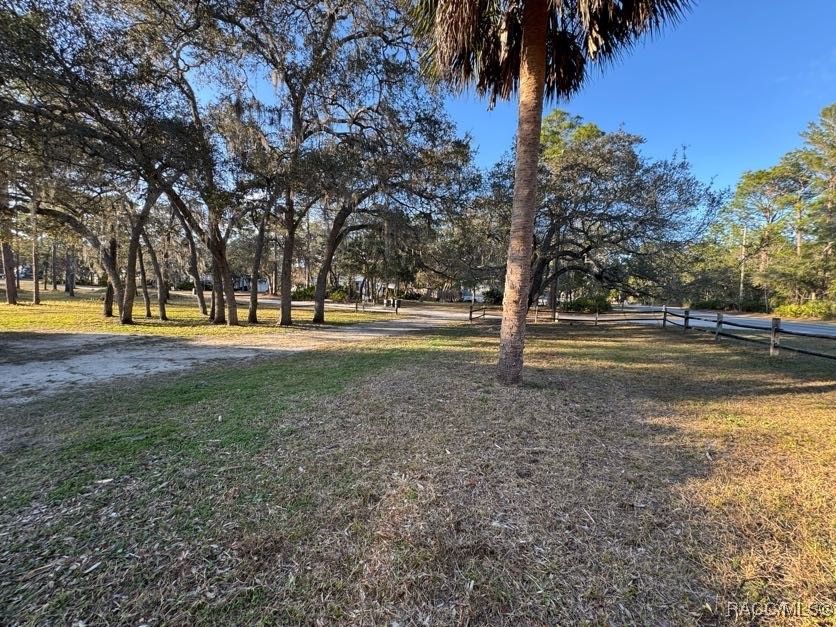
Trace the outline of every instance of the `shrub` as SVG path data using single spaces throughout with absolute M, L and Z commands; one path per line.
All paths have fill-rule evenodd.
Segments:
M 485 304 L 492 305 L 501 305 L 503 301 L 503 294 L 500 290 L 491 288 L 485 291 L 483 295 L 483 299 Z
M 733 309 L 733 305 L 727 301 L 719 299 L 711 299 L 707 300 L 696 301 L 689 304 L 690 309 L 723 310 Z
M 779 317 L 796 318 L 836 319 L 836 302 L 828 301 L 810 301 L 802 305 L 790 304 L 781 305 L 775 309 L 774 314 Z
M 307 287 L 300 286 L 291 292 L 291 300 L 313 300 L 315 288 L 313 286 Z
M 189 291 L 194 289 L 194 284 L 192 280 L 182 280 L 175 285 L 175 289 L 180 291 L 184 291 L 188 290 Z
M 749 299 L 741 302 L 739 306 L 739 311 L 744 312 L 766 312 L 766 306 L 762 299 Z
M 422 295 L 420 293 L 413 291 L 405 291 L 400 297 L 400 299 L 405 300 L 412 300 L 416 301 L 421 299 Z
M 341 303 L 345 302 L 348 298 L 348 295 L 344 288 L 336 287 L 331 290 L 328 295 L 329 299 L 334 302 Z
M 611 310 L 611 305 L 607 297 L 603 295 L 595 295 L 597 296 L 583 297 L 579 298 L 564 304 L 563 309 L 569 312 L 591 313 L 598 312 L 606 312 Z

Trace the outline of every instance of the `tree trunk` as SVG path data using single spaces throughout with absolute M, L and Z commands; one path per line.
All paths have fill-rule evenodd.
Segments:
M 258 229 L 252 269 L 250 277 L 250 296 L 248 316 L 248 322 L 254 324 L 258 322 L 257 314 L 258 300 L 258 280 L 260 272 L 263 252 L 267 218 L 267 213 L 265 212 L 262 217 Z
M 533 242 L 533 227 L 537 203 L 537 179 L 545 77 L 546 31 L 548 20 L 548 0 L 526 0 L 523 6 L 523 28 L 519 90 L 517 149 L 514 193 L 507 260 L 497 376 L 500 382 L 507 385 L 518 383 L 521 379 Z
M 281 312 L 279 325 L 284 326 L 288 326 L 292 325 L 292 315 L 291 310 L 292 302 L 291 298 L 292 286 L 293 253 L 295 240 L 295 226 L 293 222 L 292 213 L 287 219 L 287 230 L 283 249 L 281 277 L 280 281 L 281 303 Z
M 53 239 L 52 250 L 51 266 L 52 284 L 52 291 L 57 291 L 57 242 Z
M 278 238 L 274 239 L 273 260 L 273 272 L 271 290 L 271 294 L 276 297 L 279 293 L 279 275 L 278 252 Z
M 131 221 L 131 232 L 126 261 L 126 273 L 124 291 L 120 305 L 120 320 L 122 324 L 133 324 L 133 309 L 136 293 L 136 268 L 141 246 L 140 240 L 150 212 L 160 196 L 160 192 L 152 188 L 147 191 L 141 212 Z M 165 294 L 167 302 L 168 296 L 167 285 Z M 148 313 L 147 300 L 146 301 L 146 313 Z
M 147 277 L 142 254 L 141 246 L 138 246 L 137 251 L 137 258 L 140 274 L 140 280 L 145 310 L 145 318 L 151 318 L 152 314 L 150 304 L 150 298 L 147 283 Z
M 71 297 L 75 296 L 74 290 L 75 286 L 75 270 L 76 258 L 74 249 L 68 248 L 66 252 L 65 263 L 65 286 L 64 290 Z
M 225 324 L 226 322 L 224 295 L 222 284 L 223 279 L 214 260 L 213 259 L 212 270 L 213 280 L 212 303 L 212 314 L 210 317 L 213 324 Z
M 186 220 L 180 212 L 176 211 L 177 216 L 184 231 L 189 249 L 188 272 L 194 284 L 194 289 L 198 302 L 200 311 L 202 315 L 207 315 L 207 308 L 203 288 L 203 283 L 198 270 L 198 259 L 197 248 L 194 236 Z
M 165 286 L 161 267 L 155 251 L 150 243 L 150 239 L 145 231 L 142 231 L 142 238 L 145 243 L 152 266 L 157 284 L 159 319 L 163 321 L 168 320 L 166 312 Z
M 39 265 L 38 252 L 37 207 L 38 200 L 34 200 L 32 209 L 31 222 L 32 252 L 32 265 L 33 287 L 33 298 L 32 302 L 35 306 L 40 304 L 40 286 L 38 272 Z
M 49 274 L 48 270 L 49 266 L 49 259 L 48 254 L 46 260 L 43 266 L 43 289 L 45 292 L 48 288 L 48 284 Z
M 103 313 L 104 317 L 113 317 L 114 286 L 113 283 L 108 279 L 103 308 Z M 109 241 L 109 251 L 110 257 L 115 265 L 117 258 L 117 241 L 115 237 L 111 237 Z
M 7 304 L 13 305 L 17 304 L 17 291 L 14 276 L 14 259 L 11 247 L 7 241 L 2 241 L 2 248 L 3 268 L 5 279 L 5 284 L 6 300 Z
M 325 323 L 325 316 L 324 312 L 326 295 L 327 279 L 331 269 L 335 252 L 340 242 L 340 235 L 347 219 L 351 213 L 350 205 L 343 205 L 334 217 L 326 243 L 322 265 L 317 276 L 314 297 L 314 308 L 313 323 Z
M 12 250 L 10 245 L 11 235 L 11 220 L 3 210 L 7 207 L 7 180 L 4 174 L 0 172 L 0 248 L 2 251 L 2 269 L 4 274 L 6 299 L 7 304 L 13 305 L 17 304 L 17 291 L 14 279 L 14 260 Z
M 214 278 L 215 274 L 213 270 L 213 287 L 211 291 L 210 301 L 210 305 L 209 318 L 210 322 L 214 323 L 216 312 L 216 292 L 214 286 Z
M 222 283 L 215 288 L 221 290 L 217 293 L 226 299 L 226 321 L 229 326 L 238 326 L 237 306 L 234 287 L 228 262 L 226 258 L 226 246 L 217 223 L 210 226 L 210 233 L 208 244 L 213 257 L 215 269 Z M 219 323 L 218 313 L 223 300 L 219 298 L 216 307 L 216 316 L 214 322 Z

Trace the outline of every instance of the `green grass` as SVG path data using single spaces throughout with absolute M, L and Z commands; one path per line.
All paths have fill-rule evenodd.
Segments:
M 244 337 L 255 334 L 259 335 L 285 333 L 288 329 L 277 327 L 278 305 L 272 302 L 262 302 L 259 307 L 259 324 L 246 323 L 247 306 L 239 304 L 239 326 L 213 325 L 198 311 L 196 297 L 184 294 L 175 294 L 166 308 L 168 321 L 144 318 L 144 306 L 139 295 L 134 306 L 134 325 L 120 325 L 118 317 L 106 318 L 102 317 L 102 301 L 104 290 L 99 288 L 79 288 L 73 299 L 62 291 L 41 291 L 41 305 L 31 305 L 31 291 L 24 289 L 19 294 L 17 306 L 0 305 L 0 332 L 62 332 L 139 334 L 178 337 L 208 336 L 213 337 Z M 393 314 L 380 312 L 362 311 L 326 306 L 326 325 L 342 325 L 391 319 Z M 302 328 L 309 326 L 313 310 L 309 307 L 296 306 L 293 310 L 294 323 Z M 157 314 L 156 304 L 152 304 L 152 313 Z

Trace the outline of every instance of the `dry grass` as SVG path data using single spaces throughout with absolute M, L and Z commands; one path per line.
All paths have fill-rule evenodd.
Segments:
M 833 624 L 833 619 L 726 616 L 726 602 L 834 602 L 836 595 L 836 518 L 833 507 L 836 458 L 836 375 L 829 364 L 783 356 L 770 364 L 759 353 L 647 328 L 536 327 L 531 330 L 525 386 L 508 389 L 492 382 L 497 329 L 488 325 L 420 338 L 392 339 L 253 365 L 236 372 L 217 370 L 155 380 L 135 392 L 102 389 L 7 412 L 2 418 L 27 428 L 27 441 L 0 460 L 5 483 L 0 526 L 0 621 L 5 623 L 176 624 L 546 625 Z

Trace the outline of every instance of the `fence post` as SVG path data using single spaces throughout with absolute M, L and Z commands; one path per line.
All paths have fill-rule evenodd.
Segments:
M 770 343 L 770 356 L 776 356 L 779 352 L 779 338 L 780 326 L 781 318 L 772 318 L 771 324 Z
M 358 312 L 359 310 L 359 303 L 357 300 L 355 303 L 355 312 Z
M 393 302 L 394 310 L 396 311 L 394 312 L 397 316 L 398 314 L 400 303 L 400 299 L 394 299 Z
M 685 308 L 684 312 L 683 327 L 683 332 L 687 331 L 689 329 L 690 319 L 690 310 Z
M 662 329 L 666 328 L 667 322 L 667 306 L 663 304 L 662 309 Z
M 471 322 L 472 324 L 473 318 L 473 305 L 471 304 L 469 308 L 469 322 Z
M 723 320 L 723 314 L 718 312 L 717 314 L 717 318 L 715 332 L 715 342 L 719 341 L 720 334 L 722 330 Z
M 595 319 L 594 326 L 598 326 L 598 322 L 599 314 L 597 310 L 597 308 L 595 314 Z
M 534 322 L 535 324 L 538 323 L 539 306 L 539 302 L 535 303 L 535 311 Z

